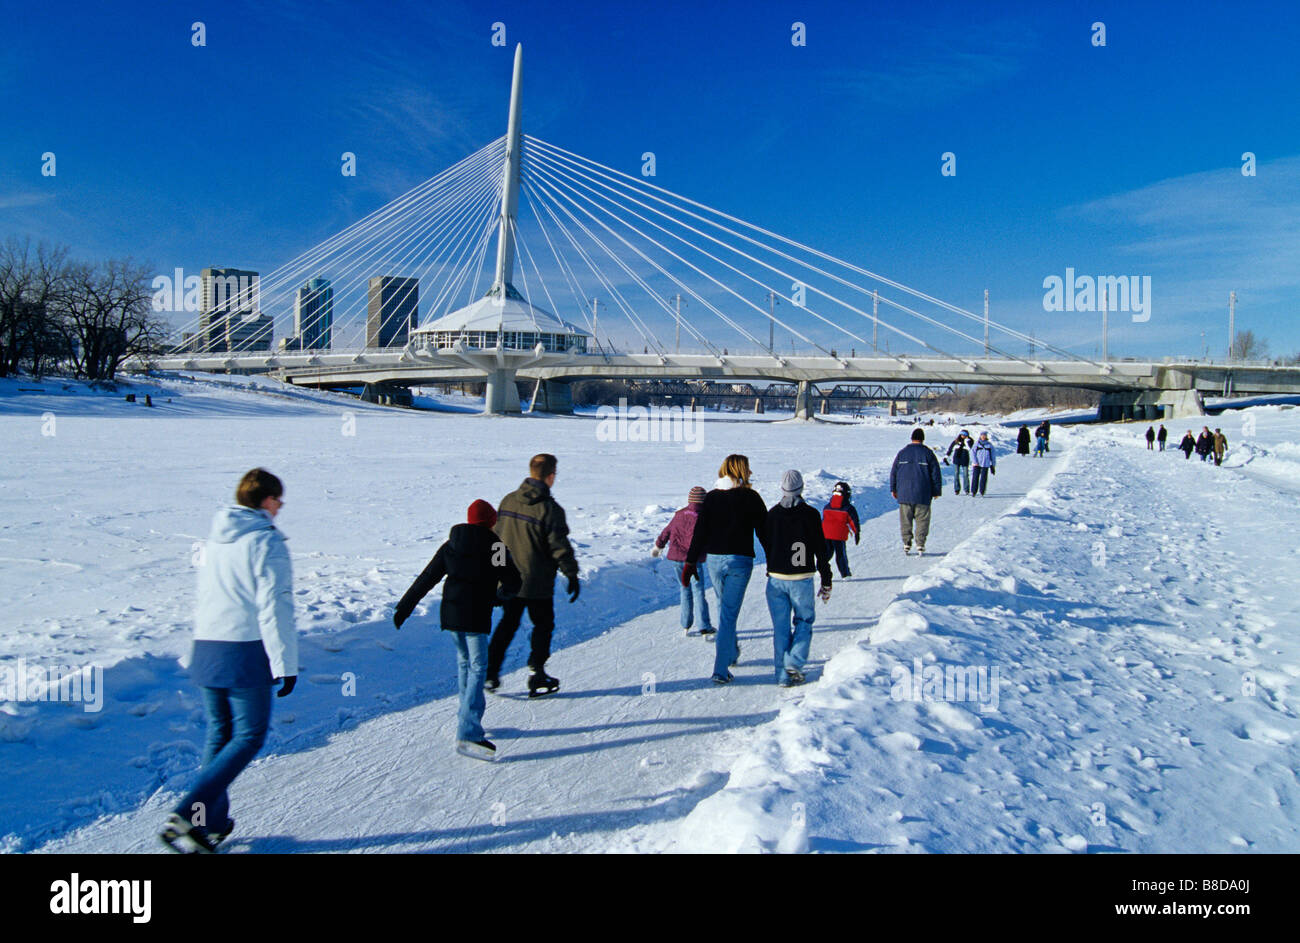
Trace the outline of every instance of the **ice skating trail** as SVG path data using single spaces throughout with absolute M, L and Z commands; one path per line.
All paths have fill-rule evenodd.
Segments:
M 711 684 L 713 644 L 681 632 L 676 605 L 612 626 L 602 635 L 553 653 L 547 670 L 562 680 L 560 694 L 529 700 L 524 669 L 503 675 L 502 696 L 489 696 L 484 725 L 499 751 L 492 764 L 454 754 L 456 698 L 445 697 L 363 722 L 314 749 L 258 759 L 230 791 L 239 833 L 230 850 L 261 852 L 587 851 L 604 849 L 620 832 L 639 826 L 680 821 L 703 799 L 726 786 L 729 765 L 744 753 L 756 730 L 816 687 L 827 659 L 842 648 L 855 646 L 909 577 L 935 565 L 986 522 L 1011 508 L 1060 458 L 1055 452 L 1047 460 L 1005 459 L 985 497 L 946 495 L 937 503 L 926 557 L 902 555 L 896 509 L 863 521 L 862 545 L 850 548 L 853 578 L 835 583 L 831 602 L 819 604 L 806 686 L 783 690 L 773 683 L 771 624 L 764 601 L 764 567 L 756 565 L 738 624 L 743 656 L 728 687 Z M 52 852 L 139 852 L 160 850 L 155 833 L 176 791 L 159 792 L 137 811 L 107 816 L 43 847 Z M 557 621 L 564 622 L 569 603 L 557 592 Z M 526 650 L 528 618 L 512 647 Z M 431 643 L 451 646 L 450 638 L 433 635 Z M 711 613 L 716 621 L 716 600 L 710 591 Z
M 564 683 L 560 695 L 529 701 L 522 669 L 503 677 L 504 697 L 490 697 L 485 723 L 501 754 L 491 765 L 452 753 L 455 700 L 446 696 L 364 721 L 313 748 L 263 757 L 231 790 L 238 831 L 232 852 L 589 851 L 1212 852 L 1297 850 L 1299 730 L 1292 689 L 1300 676 L 1300 648 L 1296 636 L 1300 508 L 1256 477 L 1142 449 L 1129 428 L 1074 432 L 1045 460 L 1004 456 L 984 498 L 947 495 L 936 504 L 927 558 L 902 556 L 894 511 L 871 499 L 861 547 L 851 548 L 854 579 L 837 582 L 830 604 L 819 605 L 807 686 L 785 691 L 774 686 L 763 570 L 756 566 L 739 623 L 744 653 L 731 686 L 710 684 L 711 646 L 678 630 L 676 606 L 643 613 L 557 651 L 547 668 Z M 156 826 L 177 794 L 170 783 L 138 809 L 99 819 L 44 846 L 49 851 L 154 851 Z M 951 677 L 974 678 L 980 668 L 995 686 L 953 688 Z

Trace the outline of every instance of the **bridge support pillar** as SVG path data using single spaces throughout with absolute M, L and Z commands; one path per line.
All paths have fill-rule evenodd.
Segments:
M 1098 420 L 1104 422 L 1130 421 L 1149 422 L 1181 418 L 1192 418 L 1205 415 L 1200 391 L 1189 390 L 1168 390 L 1128 391 L 1102 394 L 1098 409 Z
M 812 398 L 813 394 L 811 381 L 801 380 L 797 382 L 794 418 L 811 421 L 814 417 L 813 413 Z
M 573 414 L 573 401 L 571 383 L 566 381 L 542 380 L 538 387 L 531 410 L 555 414 Z
M 505 368 L 496 368 L 487 372 L 483 415 L 514 414 L 521 414 L 521 405 L 516 384 L 516 370 Z
M 754 409 L 754 413 L 759 415 L 764 414 L 764 409 L 761 396 L 755 398 Z

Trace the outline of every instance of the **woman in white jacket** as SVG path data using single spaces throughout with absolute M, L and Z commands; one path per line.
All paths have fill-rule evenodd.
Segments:
M 207 722 L 207 735 L 202 765 L 195 784 L 170 815 L 161 834 L 163 841 L 178 852 L 209 852 L 231 832 L 227 788 L 257 754 L 265 740 L 271 712 L 271 692 L 277 680 L 283 682 L 277 696 L 287 696 L 294 688 L 298 671 L 298 645 L 294 623 L 291 564 L 284 537 L 271 522 L 283 505 L 283 483 L 274 475 L 260 467 L 245 474 L 236 491 L 237 506 L 222 508 L 216 513 L 200 564 L 194 647 L 190 667 L 191 678 L 201 687 Z

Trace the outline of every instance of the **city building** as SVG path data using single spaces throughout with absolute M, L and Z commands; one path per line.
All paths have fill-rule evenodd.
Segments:
M 368 310 L 366 334 L 366 348 L 404 347 L 409 340 L 410 332 L 418 323 L 419 282 L 417 278 L 394 276 L 377 276 L 369 279 L 368 290 Z
M 201 271 L 201 310 L 198 342 L 202 349 L 210 352 L 269 351 L 272 343 L 273 321 L 270 316 L 262 313 L 258 305 L 259 272 L 229 268 L 206 268 Z
M 294 332 L 297 345 L 294 349 L 307 350 L 327 350 L 331 345 L 333 302 L 333 289 L 328 279 L 317 277 L 309 280 L 296 291 L 294 310 Z

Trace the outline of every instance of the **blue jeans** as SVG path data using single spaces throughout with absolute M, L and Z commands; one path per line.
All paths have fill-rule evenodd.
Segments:
M 754 557 L 739 555 L 711 555 L 707 559 L 708 570 L 718 600 L 719 616 L 716 639 L 714 674 L 725 677 L 729 672 L 730 665 L 738 656 L 736 624 L 754 563 Z
M 228 787 L 255 757 L 263 745 L 269 726 L 273 685 L 260 685 L 246 688 L 202 688 L 207 725 L 207 733 L 202 765 L 193 788 L 172 811 L 205 832 L 225 831 L 229 821 Z
M 712 625 L 705 591 L 708 587 L 707 570 L 707 559 L 706 567 L 696 569 L 700 580 L 692 580 L 688 586 L 682 586 L 680 576 L 685 565 L 684 561 L 670 561 L 674 569 L 680 591 L 680 624 L 683 629 L 693 628 L 697 615 L 703 632 L 714 632 Z
M 775 678 L 779 683 L 785 676 L 787 668 L 801 670 L 809 655 L 815 611 L 814 604 L 814 578 L 798 580 L 784 580 L 769 577 L 766 590 L 766 597 L 773 624 Z
M 481 723 L 486 706 L 484 687 L 487 669 L 489 638 L 487 634 L 460 632 L 453 632 L 457 653 L 459 700 L 456 740 L 476 742 L 487 739 Z
M 960 495 L 963 490 L 963 481 L 965 491 L 970 493 L 970 474 L 968 465 L 954 465 L 954 478 L 955 492 Z

